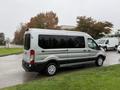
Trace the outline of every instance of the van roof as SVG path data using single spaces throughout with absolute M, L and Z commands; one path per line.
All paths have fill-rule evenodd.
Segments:
M 47 35 L 45 34 L 50 35 L 68 35 L 73 36 L 71 35 L 79 36 L 79 35 L 83 36 L 92 37 L 86 33 L 77 31 L 72 31 L 64 30 L 60 30 L 46 29 L 39 29 L 35 28 L 31 28 L 27 31 L 26 32 L 26 33 L 39 34 L 43 34 Z

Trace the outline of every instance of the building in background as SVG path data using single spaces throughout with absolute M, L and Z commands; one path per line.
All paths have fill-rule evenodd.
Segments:
M 60 28 L 62 30 L 74 30 L 76 27 L 75 26 L 65 25 L 61 25 Z

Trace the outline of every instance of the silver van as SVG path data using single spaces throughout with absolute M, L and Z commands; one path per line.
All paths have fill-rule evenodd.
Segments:
M 24 53 L 22 63 L 23 68 L 27 71 L 35 72 L 39 72 L 44 71 L 46 74 L 51 76 L 56 74 L 58 68 L 63 67 L 80 64 L 91 62 L 96 62 L 94 63 L 98 66 L 102 66 L 105 59 L 106 58 L 104 50 L 101 49 L 96 43 L 91 36 L 83 32 L 72 31 L 58 30 L 37 29 L 36 29 L 32 28 L 25 32 L 24 39 Z

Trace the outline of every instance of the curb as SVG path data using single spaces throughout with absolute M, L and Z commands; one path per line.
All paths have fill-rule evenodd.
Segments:
M 4 55 L 0 55 L 0 57 L 8 56 L 13 55 L 18 55 L 23 53 L 24 52 L 20 52 L 16 53 L 8 54 Z

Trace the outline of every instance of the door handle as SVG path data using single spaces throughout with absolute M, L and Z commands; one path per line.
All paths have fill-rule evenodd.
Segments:
M 87 52 L 87 50 L 83 50 L 83 52 Z
M 91 50 L 88 50 L 88 52 L 91 52 Z
M 83 50 L 83 52 L 91 52 L 91 50 Z

